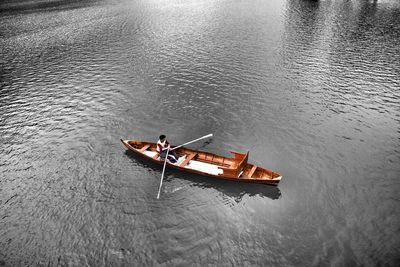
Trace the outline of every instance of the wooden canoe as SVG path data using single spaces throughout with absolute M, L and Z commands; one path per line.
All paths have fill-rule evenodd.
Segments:
M 178 156 L 180 157 L 177 163 L 173 164 L 166 161 L 169 167 L 196 174 L 222 179 L 236 181 L 261 183 L 273 185 L 277 185 L 280 181 L 282 177 L 281 174 L 248 163 L 249 152 L 245 154 L 231 151 L 233 158 L 225 157 L 207 152 L 193 150 L 183 147 L 181 147 L 175 150 Z M 131 151 L 149 160 L 162 165 L 165 161 L 159 160 L 159 155 L 156 151 L 156 143 L 146 142 L 135 140 L 120 140 L 130 152 Z

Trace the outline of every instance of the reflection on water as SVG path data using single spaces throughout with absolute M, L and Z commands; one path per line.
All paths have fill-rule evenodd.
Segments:
M 101 1 L 95 0 L 87 0 L 83 1 L 79 0 L 55 0 L 57 1 L 51 0 L 21 0 L 17 1 L 9 0 L 3 0 L 0 6 L 0 13 L 10 14 L 38 12 L 47 12 L 54 11 L 67 10 L 76 8 L 80 8 L 88 6 L 92 4 L 98 3 Z
M 244 1 L 219 0 L 84 1 L 74 0 L 7 1 L 0 2 L 0 262 L 11 266 L 28 265 L 204 265 L 312 266 L 339 265 L 396 266 L 400 241 L 396 235 L 400 164 L 400 79 L 400 2 L 396 0 L 368 1 L 364 0 L 344 1 L 266 0 Z M 213 132 L 213 139 L 191 147 L 224 155 L 229 150 L 250 151 L 250 162 L 281 172 L 284 177 L 278 187 L 220 181 L 168 170 L 161 201 L 155 199 L 161 172 L 160 167 L 125 154 L 119 138 L 156 140 L 162 131 L 173 144 L 179 144 Z
M 221 192 L 225 196 L 232 198 L 236 203 L 239 203 L 245 195 L 249 197 L 255 196 L 266 197 L 272 199 L 278 199 L 281 197 L 281 193 L 278 187 L 274 186 L 263 185 L 257 184 L 245 184 L 241 183 L 237 184 L 231 182 L 225 181 L 217 181 L 201 179 L 193 178 L 184 176 L 188 179 L 191 180 L 197 179 L 192 185 L 197 186 L 204 188 L 213 188 Z

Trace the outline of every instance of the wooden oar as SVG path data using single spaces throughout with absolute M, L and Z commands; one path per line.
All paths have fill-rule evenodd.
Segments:
M 162 174 L 159 188 L 157 196 L 157 199 L 159 199 L 161 189 L 166 165 L 167 160 L 170 149 L 170 147 L 168 147 L 166 155 L 164 162 Z M 186 143 L 183 144 L 173 148 L 171 151 L 181 147 L 185 145 L 191 144 L 192 143 L 206 138 L 214 136 L 212 135 L 214 134 L 209 134 L 205 136 L 204 136 Z
M 166 164 L 168 156 L 170 149 L 169 147 L 168 147 L 166 155 L 164 162 L 162 174 L 160 183 L 158 192 L 157 197 L 158 200 L 159 198 L 161 189 L 164 175 L 165 170 L 166 166 Z
M 212 132 L 211 134 L 209 134 L 205 136 L 199 138 L 183 144 L 178 146 L 171 149 L 171 151 L 181 147 L 192 143 L 206 138 L 211 137 L 213 136 Z

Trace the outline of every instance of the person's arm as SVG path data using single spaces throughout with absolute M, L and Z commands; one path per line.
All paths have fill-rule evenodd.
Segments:
M 159 153 L 161 153 L 164 149 L 162 145 L 161 144 L 157 144 L 157 145 L 159 149 Z

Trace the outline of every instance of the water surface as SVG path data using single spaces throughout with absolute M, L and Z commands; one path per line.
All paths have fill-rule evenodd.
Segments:
M 235 0 L 67 1 L 4 1 L 0 6 L 0 265 L 175 265 L 194 265 L 359 266 L 398 265 L 400 252 L 399 226 L 400 122 L 400 3 L 396 1 L 333 1 L 273 0 L 239 1 Z M 214 138 L 191 147 L 226 155 L 228 150 L 250 151 L 250 161 L 284 174 L 278 187 L 218 181 L 171 170 L 167 171 L 160 200 L 156 200 L 161 169 L 126 152 L 119 139 L 125 138 L 155 141 L 160 133 L 165 133 L 173 144 L 179 144 L 213 132 Z

